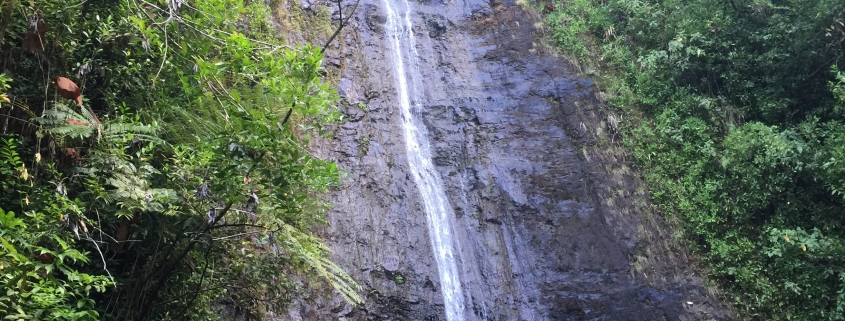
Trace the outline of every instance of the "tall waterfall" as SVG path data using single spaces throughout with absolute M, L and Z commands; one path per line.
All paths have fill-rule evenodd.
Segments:
M 411 20 L 411 6 L 407 0 L 383 0 L 387 11 L 386 31 L 393 51 L 393 61 L 404 131 L 404 137 L 411 173 L 420 192 L 427 218 L 428 228 L 437 264 L 446 313 L 447 321 L 464 320 L 464 300 L 456 260 L 451 223 L 453 211 L 444 191 L 441 180 L 432 163 L 426 129 L 414 117 L 411 106 L 416 111 L 420 110 L 418 79 L 422 76 L 417 67 L 418 61 L 415 37 Z M 392 1 L 398 2 L 405 7 L 403 14 L 397 11 Z M 406 71 L 406 61 L 409 67 Z

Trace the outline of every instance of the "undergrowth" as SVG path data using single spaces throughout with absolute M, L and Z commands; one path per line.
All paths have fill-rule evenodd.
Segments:
M 310 137 L 325 134 L 324 127 L 340 120 L 336 94 L 322 78 L 323 49 L 308 44 L 294 45 L 279 32 L 265 1 L 239 0 L 137 1 L 65 0 L 9 1 L 0 5 L 0 203 L 0 317 L 11 320 L 222 320 L 215 307 L 227 306 L 250 319 L 262 319 L 267 312 L 283 308 L 295 293 L 305 291 L 309 285 L 329 285 L 352 304 L 360 302 L 357 283 L 327 258 L 328 248 L 310 229 L 325 222 L 323 217 L 330 205 L 319 196 L 338 184 L 340 171 L 334 163 L 317 158 L 306 150 Z M 80 89 L 56 88 L 51 81 L 61 75 Z M 324 13 L 316 18 L 324 29 L 331 27 L 331 17 Z M 72 97 L 81 93 L 81 105 Z

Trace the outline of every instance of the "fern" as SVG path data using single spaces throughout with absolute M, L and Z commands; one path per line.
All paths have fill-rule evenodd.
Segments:
M 285 244 L 286 248 L 295 259 L 302 260 L 320 276 L 324 279 L 335 289 L 349 302 L 355 304 L 362 304 L 363 300 L 357 291 L 361 289 L 360 285 L 340 267 L 325 257 L 328 250 L 327 246 L 321 242 L 312 235 L 304 233 L 290 225 L 282 223 L 281 231 L 289 238 Z
M 107 188 L 103 200 L 108 204 L 119 204 L 120 210 L 116 216 L 123 217 L 131 217 L 136 211 L 149 212 L 165 212 L 167 208 L 166 204 L 171 203 L 179 198 L 173 190 L 164 188 L 155 188 L 149 180 L 154 175 L 160 173 L 154 167 L 142 161 L 138 165 L 120 156 L 119 152 L 112 150 L 104 151 L 95 151 L 89 161 L 93 164 L 98 165 L 100 169 L 90 168 L 79 172 L 94 177 L 103 177 L 102 182 Z
M 87 138 L 97 132 L 100 124 L 89 112 L 81 113 L 74 110 L 66 104 L 62 102 L 56 102 L 51 110 L 46 110 L 43 117 L 36 118 L 36 122 L 44 126 L 45 132 L 61 137 L 80 138 Z
M 151 125 L 119 122 L 113 122 L 102 124 L 91 113 L 86 111 L 80 112 L 76 111 L 67 104 L 60 102 L 56 102 L 53 109 L 45 111 L 44 116 L 35 119 L 44 127 L 45 132 L 55 135 L 59 138 L 80 138 L 82 139 L 89 138 L 97 132 L 99 138 L 103 138 L 107 140 L 119 140 L 123 135 L 132 134 L 136 137 L 144 140 L 164 144 L 164 141 L 157 137 L 158 131 L 157 127 Z

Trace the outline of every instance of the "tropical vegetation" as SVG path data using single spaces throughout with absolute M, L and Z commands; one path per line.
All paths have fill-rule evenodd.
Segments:
M 354 281 L 326 257 L 328 249 L 310 228 L 324 223 L 323 215 L 329 206 L 319 196 L 339 181 L 339 171 L 335 164 L 312 155 L 307 148 L 310 137 L 326 134 L 325 125 L 341 119 L 333 104 L 338 96 L 323 79 L 323 47 L 290 45 L 278 28 L 281 4 L 247 0 L 102 1 L 98 0 L 4 0 L 0 8 L 0 214 L 0 315 L 9 320 L 213 320 L 233 314 L 258 318 L 286 303 L 293 294 L 309 286 L 330 285 L 351 302 L 359 302 Z M 56 76 L 68 77 L 81 88 L 82 106 L 51 85 Z
M 550 41 L 599 80 L 610 104 L 610 112 L 619 115 L 624 147 L 633 154 L 653 199 L 663 214 L 679 223 L 688 242 L 702 260 L 710 278 L 716 282 L 742 319 L 767 320 L 845 320 L 845 121 L 845 74 L 841 70 L 845 48 L 845 2 L 838 0 L 557 0 L 538 3 L 550 30 Z

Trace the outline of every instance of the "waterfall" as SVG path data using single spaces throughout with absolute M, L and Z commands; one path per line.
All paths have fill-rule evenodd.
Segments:
M 447 321 L 464 320 L 464 301 L 458 271 L 451 224 L 453 211 L 444 191 L 441 180 L 433 165 L 426 130 L 419 121 L 415 120 L 411 106 L 416 112 L 421 109 L 418 97 L 418 80 L 421 76 L 417 67 L 418 61 L 415 38 L 410 13 L 410 4 L 405 0 L 383 0 L 387 11 L 386 31 L 392 48 L 394 69 L 397 82 L 397 87 L 403 125 L 405 142 L 410 169 L 421 195 L 422 202 L 427 216 L 428 230 L 437 264 L 446 313 Z M 404 14 L 399 14 L 391 1 L 401 2 L 405 7 Z M 405 58 L 410 70 L 406 71 Z M 411 84 L 409 89 L 409 79 Z

